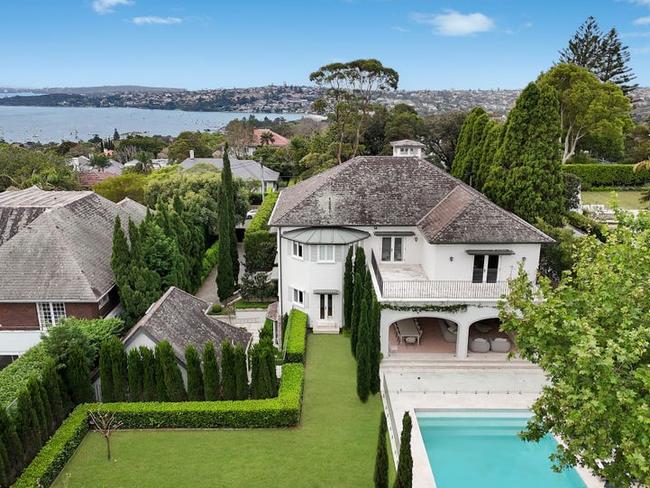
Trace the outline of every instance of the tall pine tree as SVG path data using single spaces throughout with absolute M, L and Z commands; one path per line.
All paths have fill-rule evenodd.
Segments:
M 109 340 L 111 351 L 111 363 L 113 379 L 113 387 L 114 401 L 119 402 L 123 402 L 127 400 L 128 377 L 127 364 L 127 359 L 123 344 L 117 336 L 112 336 Z
M 139 348 L 132 348 L 128 353 L 127 361 L 128 377 L 129 400 L 132 402 L 138 402 L 143 401 L 144 395 L 144 378 L 143 361 Z
M 198 353 L 195 347 L 191 345 L 188 345 L 185 351 L 185 359 L 187 370 L 187 386 L 188 400 L 193 401 L 204 401 L 204 395 L 203 374 L 201 368 L 201 361 Z
M 168 401 L 175 402 L 185 401 L 187 398 L 182 376 L 171 344 L 167 341 L 162 341 L 156 345 L 156 354 L 160 356 L 160 362 Z
M 386 446 L 387 425 L 386 418 L 384 413 L 382 410 L 381 414 L 376 457 L 375 463 L 374 480 L 374 484 L 375 488 L 388 488 L 388 475 L 389 471 L 387 445 Z
M 106 340 L 101 344 L 99 358 L 99 367 L 101 391 L 101 400 L 106 403 L 110 403 L 115 401 L 113 382 L 112 355 L 112 343 L 110 340 Z
M 361 301 L 359 322 L 358 327 L 358 337 L 356 353 L 357 367 L 357 392 L 358 396 L 362 402 L 366 402 L 368 398 L 370 389 L 371 360 L 369 323 L 368 316 L 368 302 L 364 297 Z
M 408 411 L 404 413 L 402 424 L 402 430 L 400 440 L 400 447 L 397 474 L 393 488 L 412 488 L 412 474 L 413 462 L 411 452 L 411 437 L 412 421 Z
M 344 287 L 343 296 L 344 304 L 343 302 L 344 316 L 344 327 L 350 329 L 353 304 L 354 283 L 353 264 L 353 253 L 354 247 L 350 246 L 346 258 L 344 270 Z
M 235 354 L 233 346 L 230 342 L 224 341 L 222 345 L 221 362 L 222 384 L 222 394 L 224 400 L 233 400 L 237 399 L 237 397 L 235 363 Z
M 367 267 L 366 263 L 365 252 L 362 247 L 356 249 L 354 265 L 353 295 L 350 326 L 351 338 L 351 346 L 352 352 L 356 357 L 356 353 L 358 334 L 358 325 L 360 317 L 360 308 L 362 297 L 364 296 L 365 280 L 365 275 Z
M 481 149 L 478 165 L 474 173 L 475 177 L 472 184 L 477 190 L 482 191 L 488 178 L 495 159 L 496 152 L 501 142 L 501 138 L 503 125 L 495 121 L 490 120 L 485 126 Z
M 219 243 L 217 273 L 217 284 L 219 297 L 222 301 L 231 296 L 235 289 L 239 271 L 239 263 L 237 253 L 237 245 L 235 229 L 234 190 L 227 146 L 223 158 L 223 168 L 221 174 L 221 182 L 219 190 Z
M 245 352 L 242 346 L 238 344 L 235 349 L 234 353 L 235 363 L 236 398 L 239 400 L 243 400 L 247 399 L 249 394 L 248 375 L 246 363 L 246 357 Z
M 141 346 L 139 350 L 142 360 L 143 382 L 143 400 L 147 402 L 155 401 L 158 399 L 156 379 L 156 362 L 153 351 L 145 346 Z
M 206 342 L 203 351 L 203 371 L 204 377 L 203 381 L 204 387 L 204 396 L 206 401 L 215 401 L 221 399 L 221 390 L 219 368 L 217 362 L 214 344 L 211 342 Z
M 380 391 L 380 376 L 379 371 L 381 359 L 380 329 L 381 311 L 381 307 L 373 291 L 371 294 L 372 298 L 369 320 L 371 340 L 371 348 L 370 391 L 373 395 Z
M 479 107 L 475 107 L 466 117 L 461 129 L 453 162 L 451 168 L 451 174 L 455 177 L 469 183 L 473 173 L 475 145 L 482 134 L 482 130 L 489 119 L 485 111 Z

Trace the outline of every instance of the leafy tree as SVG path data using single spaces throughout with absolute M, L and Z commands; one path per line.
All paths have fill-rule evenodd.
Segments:
M 468 114 L 465 112 L 453 111 L 430 115 L 424 118 L 424 132 L 423 141 L 426 146 L 428 152 L 433 155 L 434 162 L 439 164 L 447 170 L 451 169 L 453 160 L 454 160 L 461 129 Z
M 215 401 L 221 399 L 221 390 L 219 370 L 216 358 L 215 348 L 213 342 L 206 342 L 203 351 L 203 372 L 204 398 L 208 401 Z
M 620 216 L 619 225 L 609 233 L 604 243 L 591 236 L 578 241 L 572 273 L 564 275 L 559 285 L 554 288 L 546 278 L 539 279 L 539 288 L 533 289 L 523 270 L 511 284 L 511 291 L 501 309 L 502 329 L 516 333 L 519 354 L 542 368 L 550 380 L 533 406 L 534 415 L 523 435 L 523 439 L 536 441 L 550 433 L 563 439 L 552 458 L 556 467 L 565 468 L 579 463 L 618 487 L 638 486 L 649 483 L 648 440 L 650 434 L 647 399 L 649 379 L 650 339 L 648 324 L 650 313 L 650 294 L 646 291 L 650 279 L 650 216 L 642 214 L 638 219 Z
M 153 351 L 145 346 L 141 346 L 139 350 L 142 360 L 143 382 L 143 400 L 147 402 L 158 400 L 158 395 L 156 379 L 156 362 Z
M 568 47 L 560 50 L 560 62 L 573 64 L 587 69 L 595 75 L 603 82 L 611 82 L 620 86 L 624 93 L 628 94 L 639 86 L 635 84 L 630 84 L 636 77 L 629 66 L 630 58 L 629 47 L 623 45 L 615 28 L 603 34 L 594 17 L 589 16 L 569 41 Z
M 235 348 L 234 352 L 235 368 L 236 395 L 236 399 L 240 400 L 244 400 L 248 398 L 249 394 L 248 376 L 246 362 L 246 356 L 243 347 L 238 344 Z
M 110 162 L 109 157 L 102 153 L 96 153 L 91 156 L 89 164 L 93 168 L 102 171 L 106 168 L 110 166 Z
M 169 146 L 168 149 L 168 156 L 171 161 L 176 163 L 180 163 L 190 156 L 190 150 L 193 150 L 196 158 L 207 158 L 212 157 L 212 151 L 208 145 L 200 132 L 193 132 L 187 131 L 179 134 Z
M 402 103 L 395 105 L 392 109 L 388 111 L 385 128 L 385 140 L 387 143 L 402 139 L 413 139 L 418 140 L 422 135 L 424 131 L 424 125 L 423 120 L 412 106 Z
M 412 474 L 413 462 L 411 452 L 411 437 L 412 421 L 408 411 L 404 413 L 402 424 L 402 430 L 400 438 L 400 447 L 397 473 L 393 488 L 411 488 L 412 484 Z
M 526 220 L 533 223 L 540 218 L 552 224 L 558 224 L 564 211 L 564 190 L 559 153 L 560 118 L 558 102 L 554 90 L 548 86 L 539 87 L 534 83 L 530 83 L 518 98 L 515 106 L 509 114 L 502 143 L 497 151 L 494 164 L 483 190 L 496 203 Z
M 603 83 L 586 69 L 572 64 L 560 64 L 540 76 L 538 80 L 539 87 L 552 86 L 557 92 L 560 104 L 561 122 L 561 139 L 563 147 L 562 163 L 566 163 L 575 153 L 579 143 L 587 136 L 605 138 L 622 146 L 624 134 L 632 125 L 630 116 L 631 105 L 629 100 L 618 86 L 612 83 Z
M 99 367 L 101 390 L 101 400 L 106 403 L 114 402 L 115 398 L 113 380 L 112 353 L 112 342 L 108 340 L 102 343 L 100 351 L 99 363 Z
M 353 258 L 354 250 L 353 246 L 350 246 L 346 258 L 344 270 L 344 304 L 343 302 L 344 310 L 344 326 L 349 329 L 351 326 L 352 319 L 351 319 L 353 307 L 354 280 L 353 269 Z
M 177 402 L 185 401 L 187 397 L 181 373 L 171 344 L 166 340 L 156 344 L 156 355 L 160 355 L 160 362 L 168 401 Z
M 114 132 L 113 137 L 113 141 L 119 141 L 120 139 L 120 135 L 117 129 L 115 129 Z
M 224 341 L 222 345 L 221 361 L 222 383 L 222 394 L 224 400 L 233 400 L 237 399 L 237 389 L 235 357 L 235 351 L 231 343 Z
M 360 316 L 358 326 L 358 333 L 356 353 L 357 365 L 357 394 L 362 402 L 366 402 L 368 398 L 370 390 L 371 360 L 371 336 L 370 338 L 368 303 L 366 299 L 362 299 L 360 307 Z
M 386 442 L 387 428 L 386 416 L 382 410 L 381 416 L 375 464 L 374 479 L 374 484 L 375 488 L 388 488 L 388 474 L 389 470 L 388 461 L 388 455 Z
M 230 165 L 226 148 L 223 159 L 222 182 L 219 194 L 219 237 L 220 241 L 219 250 L 218 271 L 216 280 L 220 299 L 223 300 L 231 296 L 235 289 L 235 285 L 239 269 L 239 263 L 237 255 L 237 245 L 235 233 L 234 210 L 232 180 Z
M 60 156 L 53 152 L 27 149 L 7 144 L 0 144 L 0 193 L 10 187 L 26 188 L 33 185 L 49 190 L 78 190 L 79 184 L 72 167 Z
M 201 361 L 198 352 L 193 346 L 189 345 L 185 351 L 185 360 L 187 368 L 187 386 L 188 400 L 193 401 L 204 401 L 204 395 L 203 374 L 201 368 Z
M 144 379 L 143 360 L 139 348 L 133 348 L 129 350 L 127 359 L 128 371 L 128 375 L 129 397 L 130 401 L 135 402 L 143 401 L 144 395 Z
M 375 99 L 379 93 L 397 89 L 399 75 L 395 70 L 383 66 L 381 62 L 375 59 L 360 59 L 345 63 L 333 63 L 323 66 L 316 71 L 310 74 L 310 81 L 325 89 L 325 93 L 322 98 L 315 102 L 314 107 L 318 112 L 328 113 L 332 122 L 331 130 L 335 133 L 336 147 L 336 161 L 340 164 L 343 160 L 343 148 L 347 141 L 351 146 L 351 158 L 359 153 L 362 128 L 366 123 Z
M 126 198 L 133 200 L 140 203 L 144 203 L 145 197 L 145 190 L 148 181 L 146 175 L 132 172 L 128 172 L 117 176 L 110 177 L 94 185 L 93 190 L 100 195 L 116 203 Z

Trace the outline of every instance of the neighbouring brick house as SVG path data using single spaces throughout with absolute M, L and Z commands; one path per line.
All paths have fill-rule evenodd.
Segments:
M 40 335 L 64 317 L 95 318 L 107 316 L 118 304 L 118 295 L 110 263 L 112 251 L 112 236 L 115 217 L 119 215 L 126 230 L 129 219 L 138 222 L 146 215 L 146 207 L 127 198 L 116 204 L 90 191 L 45 191 L 35 187 L 23 190 L 0 193 L 0 356 L 20 355 L 40 340 Z

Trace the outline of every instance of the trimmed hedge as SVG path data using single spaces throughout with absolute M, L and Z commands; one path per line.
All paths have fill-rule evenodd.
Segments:
M 78 406 L 70 415 L 13 486 L 15 488 L 32 488 L 38 486 L 49 487 L 81 442 L 88 431 L 88 411 L 115 413 L 115 420 L 122 422 L 122 429 L 181 428 L 264 428 L 287 427 L 297 425 L 300 420 L 304 379 L 304 366 L 300 364 L 285 364 L 282 369 L 281 384 L 276 398 L 256 400 L 200 402 L 165 402 L 86 404 Z
M 251 233 L 263 230 L 269 231 L 268 223 L 274 207 L 279 195 L 277 192 L 268 192 L 265 196 L 265 198 L 262 204 L 246 229 L 246 233 Z
M 25 470 L 12 487 L 17 488 L 33 488 L 38 486 L 47 487 L 51 485 L 82 441 L 89 429 L 87 418 L 87 413 L 90 405 L 84 404 L 74 409 Z
M 593 235 L 604 243 L 606 239 L 606 234 L 608 229 L 606 225 L 601 223 L 586 215 L 572 211 L 567 213 L 566 217 L 569 224 L 588 234 Z
M 202 265 L 200 280 L 202 284 L 215 266 L 216 266 L 218 259 L 219 240 L 214 242 L 205 252 L 202 261 Z
M 286 336 L 286 346 L 285 361 L 289 363 L 303 363 L 305 359 L 306 340 L 306 336 L 308 321 L 308 315 L 300 310 L 292 309 L 289 315 Z
M 567 164 L 563 166 L 565 172 L 573 174 L 580 178 L 583 190 L 588 190 L 592 188 L 605 187 L 640 187 L 650 183 L 650 171 L 643 171 L 635 172 L 633 164 Z

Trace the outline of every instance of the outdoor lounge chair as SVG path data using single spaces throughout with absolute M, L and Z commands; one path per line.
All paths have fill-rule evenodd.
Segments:
M 493 352 L 506 353 L 511 350 L 512 345 L 509 339 L 505 337 L 497 337 L 490 340 L 490 348 Z
M 439 328 L 441 332 L 443 338 L 445 342 L 450 343 L 456 343 L 457 337 L 457 333 L 454 333 L 450 331 L 447 327 L 447 323 L 443 321 L 438 321 Z
M 470 351 L 478 353 L 485 353 L 490 351 L 490 342 L 484 338 L 478 337 L 473 339 L 470 343 Z

